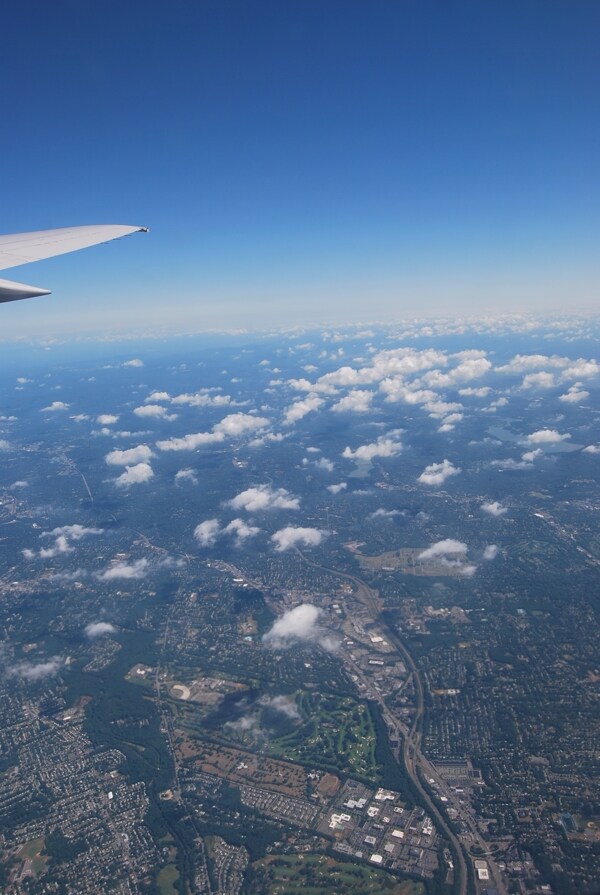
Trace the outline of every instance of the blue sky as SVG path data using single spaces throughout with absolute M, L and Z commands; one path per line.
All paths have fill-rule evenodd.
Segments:
M 2 308 L 3 336 L 91 328 L 262 326 L 330 320 L 388 318 L 411 314 L 597 308 L 598 295 L 600 76 L 597 48 L 600 8 L 596 3 L 553 0 L 464 2 L 317 0 L 203 0 L 199 2 L 24 0 L 3 11 L 3 48 L 0 71 L 2 121 L 0 233 L 90 223 L 133 223 L 151 227 L 151 234 L 9 272 L 4 276 L 53 288 L 54 296 Z

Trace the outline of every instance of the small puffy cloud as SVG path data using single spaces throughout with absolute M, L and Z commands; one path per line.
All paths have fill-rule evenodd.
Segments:
M 200 447 L 208 444 L 212 444 L 224 441 L 224 436 L 222 433 L 208 432 L 189 434 L 182 437 L 177 437 L 166 440 L 162 440 L 155 442 L 158 449 L 162 451 L 174 451 L 195 450 Z
M 103 533 L 103 529 L 83 526 L 80 524 L 73 524 L 56 527 L 50 531 L 43 532 L 43 536 L 50 536 L 55 537 L 64 536 L 72 540 L 80 540 L 86 537 L 99 535 Z
M 64 402 L 60 401 L 54 401 L 49 405 L 42 408 L 41 412 L 52 412 L 68 410 L 70 405 Z
M 5 439 L 0 439 L 0 450 L 10 450 L 11 446 L 10 442 Z
M 268 484 L 246 489 L 228 502 L 231 507 L 237 510 L 242 509 L 248 512 L 257 512 L 278 509 L 298 510 L 300 503 L 299 499 L 294 497 L 284 488 L 273 489 Z
M 128 488 L 134 485 L 148 482 L 154 475 L 152 468 L 148 463 L 143 462 L 132 466 L 126 466 L 125 470 L 115 481 L 116 486 L 122 488 Z
M 498 546 L 494 544 L 490 544 L 485 547 L 483 555 L 484 560 L 492 560 L 498 555 L 499 550 Z
M 552 372 L 540 372 L 527 374 L 524 378 L 522 383 L 521 388 L 525 390 L 533 388 L 542 389 L 555 387 L 555 378 Z
M 496 372 L 509 373 L 527 373 L 528 371 L 552 368 L 558 369 L 563 368 L 569 364 L 569 359 L 557 356 L 536 355 L 515 355 L 509 363 L 496 368 Z
M 307 546 L 318 546 L 322 541 L 325 533 L 319 529 L 307 527 L 300 527 L 288 526 L 274 533 L 271 538 L 277 552 L 283 552 L 298 545 Z
M 263 707 L 279 713 L 292 720 L 299 720 L 301 716 L 293 697 L 283 695 L 269 696 L 265 695 L 259 699 L 259 704 Z
M 105 426 L 109 426 L 117 423 L 119 419 L 119 415 L 109 414 L 101 414 L 95 419 L 99 424 Z
M 71 545 L 71 541 L 78 541 L 86 537 L 103 534 L 103 530 L 98 528 L 86 527 L 79 524 L 73 524 L 56 527 L 53 530 L 41 532 L 41 537 L 53 537 L 55 541 L 53 546 L 40 549 L 39 554 L 29 549 L 22 550 L 26 559 L 30 560 L 38 557 L 42 559 L 53 558 L 59 555 L 73 552 L 74 548 Z
M 305 603 L 287 611 L 275 621 L 272 627 L 263 637 L 263 642 L 276 647 L 282 647 L 290 645 L 294 640 L 309 641 L 317 641 L 321 638 L 317 623 L 323 611 L 311 604 Z
M 368 518 L 371 519 L 380 519 L 387 520 L 403 515 L 400 510 L 387 510 L 383 508 L 379 508 L 370 514 Z
M 595 444 L 591 444 L 582 449 L 582 453 L 592 454 L 596 454 L 600 453 L 600 446 L 594 445 Z
M 88 638 L 93 639 L 108 634 L 116 633 L 116 628 L 108 622 L 99 621 L 90 623 L 85 628 L 85 634 Z
M 26 662 L 20 662 L 13 666 L 9 670 L 9 674 L 19 677 L 32 682 L 36 682 L 55 675 L 66 665 L 66 660 L 58 655 L 46 661 L 38 663 Z
M 283 441 L 288 436 L 281 433 L 266 432 L 265 434 L 251 440 L 248 444 L 249 447 L 254 448 L 261 447 L 270 442 L 275 443 Z
M 464 361 L 446 373 L 439 370 L 432 370 L 424 375 L 422 378 L 423 383 L 430 388 L 446 388 L 484 376 L 492 367 L 491 362 L 484 357 L 480 356 L 463 359 Z
M 505 470 L 525 470 L 530 471 L 534 468 L 530 459 L 525 459 L 526 455 L 523 455 L 523 461 L 518 461 L 513 458 L 509 458 L 490 461 L 489 464 L 490 467 L 499 468 Z M 541 453 L 542 452 L 529 452 L 530 455 Z
M 212 395 L 205 390 L 200 390 L 199 392 L 193 393 L 186 393 L 178 395 L 170 399 L 174 405 L 185 405 L 195 407 L 218 406 L 226 406 L 232 403 L 231 395 L 217 394 Z
M 448 556 L 466 555 L 468 549 L 466 544 L 454 539 L 445 539 L 435 543 L 430 547 L 420 553 L 416 559 L 423 561 Z
M 559 400 L 566 403 L 579 403 L 587 399 L 590 395 L 589 391 L 581 388 L 581 383 L 577 382 L 569 388 L 565 394 L 559 396 Z
M 25 480 L 17 480 L 9 486 L 9 490 L 16 490 L 25 488 L 29 487 L 29 483 Z
M 110 465 L 120 465 L 125 466 L 141 462 L 146 462 L 153 457 L 153 453 L 149 446 L 142 444 L 132 448 L 124 450 L 113 450 L 105 456 L 105 462 Z
M 347 482 L 339 482 L 341 483 L 334 484 L 327 486 L 327 489 L 331 494 L 336 495 L 347 489 Z
M 507 508 L 502 506 L 498 501 L 493 501 L 491 502 L 486 502 L 482 504 L 481 509 L 484 512 L 492 516 L 496 517 L 500 517 L 504 515 L 508 512 Z
M 44 559 L 53 558 L 59 555 L 73 552 L 74 548 L 70 544 L 66 536 L 62 535 L 58 535 L 53 546 L 45 548 L 41 548 L 38 554 L 29 549 L 25 549 L 22 551 L 23 555 L 26 559 L 31 560 L 37 557 Z
M 458 394 L 463 397 L 475 397 L 482 398 L 486 397 L 490 393 L 491 389 L 490 387 L 468 387 L 459 389 Z
M 536 459 L 541 456 L 543 456 L 543 451 L 538 448 L 533 450 L 522 453 L 522 460 L 526 463 L 532 463 Z
M 447 567 L 463 577 L 472 578 L 478 568 L 474 565 L 465 562 L 467 551 L 467 545 L 454 539 L 444 539 L 434 544 L 419 554 L 417 559 L 421 561 L 429 561 L 434 560 L 439 565 Z
M 127 361 L 122 364 L 123 367 L 131 367 L 135 368 L 144 367 L 144 362 L 138 358 L 134 358 Z
M 259 527 L 253 526 L 239 518 L 234 519 L 222 528 L 217 518 L 204 521 L 197 526 L 194 531 L 194 535 L 200 546 L 206 548 L 214 546 L 218 539 L 229 535 L 234 537 L 236 546 L 241 546 L 246 540 L 259 534 L 261 530 Z
M 366 390 L 352 390 L 344 397 L 332 406 L 331 410 L 335 412 L 345 412 L 364 413 L 369 411 L 374 394 L 373 392 Z
M 369 461 L 377 457 L 385 458 L 395 456 L 402 451 L 402 443 L 396 438 L 388 436 L 380 436 L 376 442 L 359 446 L 354 452 L 350 447 L 346 447 L 342 453 L 343 458 Z
M 128 580 L 135 580 L 144 578 L 148 574 L 149 568 L 149 563 L 147 559 L 143 558 L 130 563 L 124 562 L 118 562 L 110 566 L 105 570 L 96 576 L 101 580 L 108 581 L 123 579 Z
M 326 458 L 322 457 L 315 461 L 314 462 L 314 466 L 317 468 L 327 472 L 333 472 L 335 468 L 335 464 L 330 460 Z
M 600 374 L 600 365 L 597 361 L 580 358 L 564 370 L 561 376 L 561 380 L 578 380 L 588 378 L 592 378 Z
M 561 435 L 557 430 L 544 428 L 536 431 L 527 436 L 526 440 L 532 444 L 556 444 L 567 440 L 571 438 L 571 435 L 567 433 Z
M 221 532 L 226 535 L 230 534 L 235 537 L 236 545 L 240 545 L 249 538 L 253 537 L 260 533 L 261 529 L 258 527 L 250 525 L 243 520 L 238 518 L 236 518 L 229 523 Z
M 177 414 L 170 414 L 164 406 L 159 404 L 145 404 L 134 408 L 133 413 L 140 418 L 156 418 L 168 421 L 172 421 L 177 419 Z
M 168 392 L 164 391 L 154 391 L 145 399 L 144 403 L 150 403 L 162 401 L 170 401 L 171 397 Z
M 323 399 L 315 394 L 311 394 L 306 398 L 295 402 L 285 409 L 283 421 L 285 425 L 290 425 L 300 420 L 310 413 L 319 409 L 324 403 Z
M 440 463 L 433 463 L 427 466 L 421 475 L 416 479 L 421 483 L 430 486 L 440 485 L 449 477 L 459 474 L 462 470 L 458 467 L 456 467 L 449 461 L 445 459 Z
M 178 485 L 183 485 L 187 483 L 198 486 L 199 482 L 198 476 L 195 470 L 189 468 L 178 470 L 175 476 L 175 483 Z
M 313 394 L 321 394 L 332 395 L 337 394 L 337 389 L 325 382 L 312 383 L 304 377 L 299 379 L 290 379 L 287 383 L 291 388 L 297 391 L 304 391 Z
M 218 434 L 222 434 L 228 437 L 235 437 L 267 427 L 269 424 L 269 420 L 263 417 L 237 412 L 239 413 L 230 414 L 214 426 L 214 432 Z
M 213 427 L 213 431 L 185 435 L 185 436 L 157 442 L 157 447 L 163 451 L 171 451 L 194 450 L 204 445 L 222 442 L 227 437 L 234 438 L 255 431 L 266 428 L 269 424 L 269 419 L 239 412 L 227 416 Z
M 194 536 L 201 547 L 212 547 L 215 543 L 221 532 L 221 531 L 218 519 L 214 518 L 205 521 L 196 526 L 194 530 Z

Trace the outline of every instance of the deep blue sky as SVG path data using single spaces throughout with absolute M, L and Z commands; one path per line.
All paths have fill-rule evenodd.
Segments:
M 2 336 L 50 328 L 161 323 L 205 326 L 398 316 L 404 313 L 590 307 L 598 306 L 600 109 L 600 4 L 573 0 L 480 0 L 476 2 L 355 0 L 160 0 L 21 0 L 3 7 L 0 89 L 2 123 L 0 233 L 86 223 L 133 223 L 152 227 L 150 235 L 4 273 L 8 277 L 53 288 L 54 296 L 2 308 Z

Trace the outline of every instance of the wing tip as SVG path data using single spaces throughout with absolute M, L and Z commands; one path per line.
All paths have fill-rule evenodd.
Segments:
M 51 294 L 51 290 L 46 289 L 41 287 L 37 287 L 1 279 L 0 280 L 0 303 L 4 303 L 14 301 L 30 298 L 43 296 Z

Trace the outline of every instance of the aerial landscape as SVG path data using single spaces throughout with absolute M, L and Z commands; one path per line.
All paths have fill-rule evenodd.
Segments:
M 407 324 L 403 326 L 136 343 L 130 356 L 105 346 L 45 353 L 23 375 L 17 361 L 3 376 L 1 515 L 2 575 L 2 861 L 4 891 L 262 893 L 338 890 L 344 892 L 585 892 L 600 876 L 598 589 L 600 558 L 597 525 L 600 446 L 596 321 L 579 319 L 535 325 L 516 318 L 492 325 Z
M 23 0 L 3 5 L 0 86 L 3 131 L 0 179 L 0 894 L 8 895 L 600 895 L 600 166 L 600 4 L 585 0 L 202 0 L 168 3 L 163 0 Z

